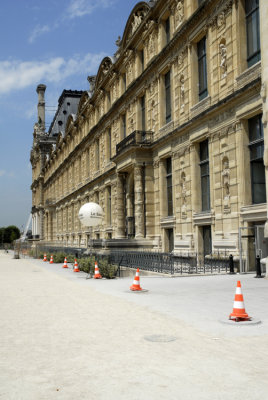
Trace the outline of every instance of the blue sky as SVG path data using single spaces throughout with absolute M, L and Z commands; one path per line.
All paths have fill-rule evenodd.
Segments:
M 88 90 L 87 76 L 96 73 L 100 62 L 104 56 L 113 55 L 116 50 L 115 40 L 122 35 L 129 15 L 137 1 L 130 0 L 10 0 L 1 2 L 0 15 L 1 20 L 0 29 L 1 44 L 0 63 L 0 217 L 0 227 L 13 224 L 21 228 L 25 226 L 31 210 L 31 168 L 29 159 L 32 142 L 33 127 L 37 117 L 37 101 L 36 86 L 40 83 L 46 84 L 46 106 L 57 106 L 58 99 L 63 89 L 82 90 Z M 53 118 L 53 114 L 46 112 L 46 122 L 48 126 Z

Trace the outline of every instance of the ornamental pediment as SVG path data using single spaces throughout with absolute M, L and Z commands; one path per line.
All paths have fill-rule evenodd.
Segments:
M 145 2 L 139 2 L 133 9 L 130 15 L 126 24 L 122 40 L 120 44 L 123 48 L 125 47 L 127 43 L 132 37 L 138 29 L 144 20 L 150 9 L 150 6 Z
M 102 61 L 99 67 L 95 82 L 95 88 L 93 89 L 97 89 L 99 86 L 101 81 L 108 75 L 110 70 L 111 70 L 113 63 L 111 57 L 105 57 Z

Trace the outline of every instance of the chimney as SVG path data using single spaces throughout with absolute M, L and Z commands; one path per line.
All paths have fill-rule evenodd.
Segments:
M 36 91 L 38 94 L 38 107 L 37 105 L 38 113 L 38 121 L 37 121 L 41 131 L 45 132 L 45 99 L 44 94 L 45 96 L 46 85 L 42 84 L 39 84 L 36 89 Z

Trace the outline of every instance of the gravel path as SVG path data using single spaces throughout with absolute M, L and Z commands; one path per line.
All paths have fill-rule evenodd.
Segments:
M 15 260 L 8 254 L 0 252 L 0 400 L 81 400 L 86 399 L 95 400 L 207 400 L 239 398 L 246 400 L 266 399 L 268 391 L 268 344 L 267 311 L 259 315 L 263 323 L 259 326 L 242 328 L 225 326 L 220 331 L 214 330 L 221 325 L 217 320 L 204 330 L 202 323 L 191 323 L 191 315 L 198 315 L 198 308 L 208 315 L 209 293 L 205 290 L 210 280 L 204 276 L 203 285 L 199 278 L 143 278 L 150 292 L 137 294 L 127 292 L 132 280 L 120 279 L 109 281 L 85 280 L 85 275 L 64 270 L 58 265 L 50 266 L 42 261 L 25 259 Z M 268 279 L 255 280 L 254 284 L 260 287 L 260 308 L 265 300 L 267 309 Z M 231 309 L 235 290 L 234 282 L 238 277 L 215 277 L 215 282 L 230 281 Z M 177 304 L 187 304 L 185 312 L 172 312 L 171 301 L 177 298 Z M 198 305 L 190 295 L 188 303 L 187 291 L 180 290 L 185 286 L 197 294 L 202 289 Z M 244 282 L 250 282 L 247 275 Z M 217 298 L 212 301 L 217 303 Z

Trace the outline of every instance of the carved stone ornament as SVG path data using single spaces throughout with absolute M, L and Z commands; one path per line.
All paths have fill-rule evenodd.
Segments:
M 180 104 L 181 110 L 184 109 L 185 97 L 185 89 L 184 84 L 185 82 L 184 75 L 181 75 L 180 80 Z
M 227 52 L 226 45 L 224 43 L 220 43 L 219 47 L 220 57 L 220 62 L 221 74 L 221 78 L 225 78 L 227 74 Z
M 184 18 L 184 2 L 182 1 L 178 1 L 175 8 L 175 27 L 176 27 L 181 24 Z
M 138 10 L 133 16 L 133 18 L 131 24 L 131 30 L 132 34 L 134 33 L 142 22 L 145 16 L 145 11 L 143 10 Z
M 221 12 L 217 17 L 216 23 L 217 21 L 217 27 L 220 28 L 224 26 L 225 26 L 225 16 L 224 12 Z
M 223 162 L 222 178 L 223 190 L 223 200 L 224 210 L 225 212 L 229 212 L 230 208 L 230 176 L 229 161 L 227 157 L 224 157 Z
M 149 36 L 148 49 L 148 55 L 149 57 L 147 58 L 152 58 L 155 54 L 155 37 L 154 33 L 151 33 L 150 38 Z

